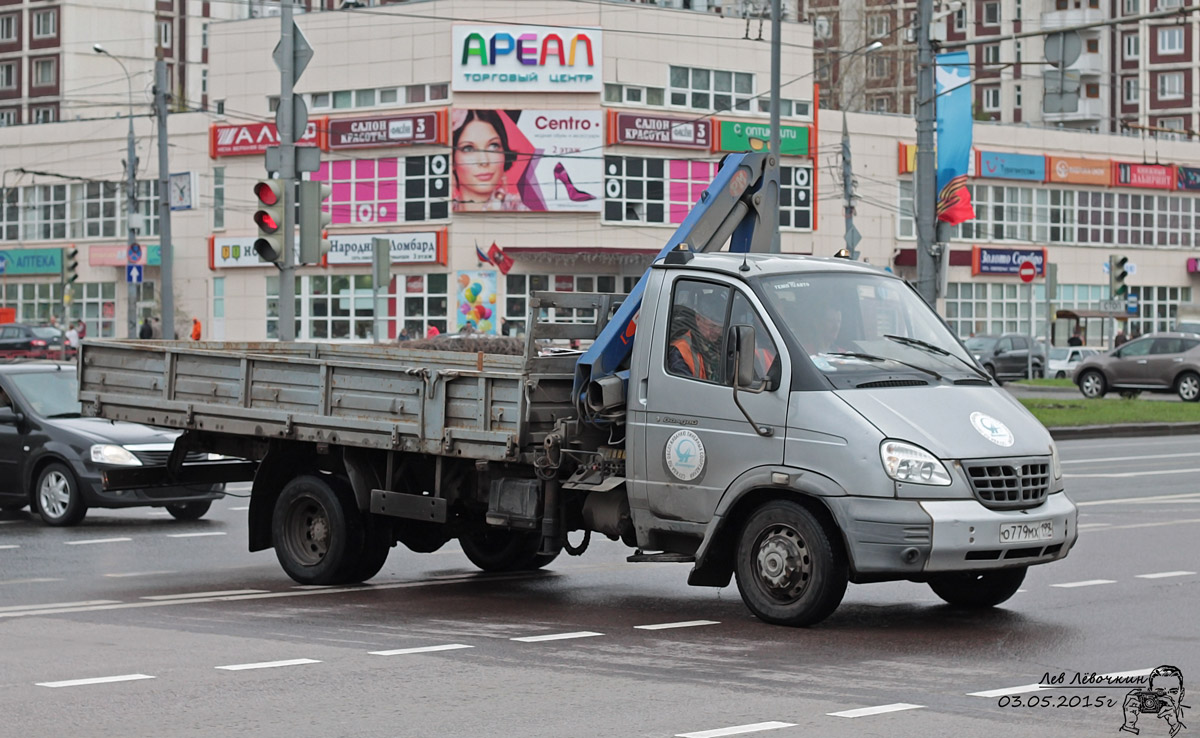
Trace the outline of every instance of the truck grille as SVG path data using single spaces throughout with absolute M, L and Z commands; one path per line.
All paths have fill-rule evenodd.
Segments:
M 146 466 L 162 466 L 167 464 L 171 451 L 167 450 L 161 451 L 135 450 L 131 452 Z M 202 462 L 207 460 L 207 454 L 200 452 L 192 452 L 185 455 L 185 462 Z
M 1018 459 L 983 462 L 963 462 L 975 496 L 987 507 L 995 509 L 1018 509 L 1035 507 L 1041 504 L 1048 493 L 1050 484 L 1050 462 L 1038 459 Z

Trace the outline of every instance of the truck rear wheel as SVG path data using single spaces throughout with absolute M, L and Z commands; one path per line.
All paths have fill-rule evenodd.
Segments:
M 1026 576 L 1026 568 L 989 570 L 946 574 L 929 581 L 930 588 L 941 598 L 951 605 L 973 608 L 988 608 L 993 607 L 1009 599 L 1018 589 Z
M 363 579 L 354 577 L 364 543 L 364 530 L 353 495 L 347 486 L 317 475 L 304 475 L 290 480 L 282 490 L 274 508 L 272 520 L 272 536 L 277 557 L 284 571 L 297 583 L 312 585 L 339 584 Z
M 737 547 L 735 567 L 737 584 L 744 603 L 759 618 L 770 623 L 791 626 L 806 626 L 816 624 L 830 615 L 842 601 L 848 581 L 848 567 L 844 556 L 819 520 L 800 504 L 785 500 L 774 500 L 760 506 L 744 524 Z
M 465 554 L 470 561 L 483 571 L 494 572 L 531 571 L 544 567 L 553 561 L 559 554 L 538 554 L 542 535 L 536 532 L 521 532 L 505 530 L 485 530 L 485 531 L 462 536 L 460 543 Z

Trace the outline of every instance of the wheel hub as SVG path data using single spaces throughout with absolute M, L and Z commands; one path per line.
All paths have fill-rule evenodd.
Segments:
M 760 541 L 756 559 L 759 577 L 774 597 L 793 599 L 801 594 L 807 586 L 812 572 L 811 558 L 803 540 L 797 531 L 787 526 L 775 526 L 765 532 Z
M 45 477 L 39 491 L 39 502 L 42 509 L 51 516 L 57 518 L 64 515 L 70 500 L 67 488 L 67 481 L 63 475 L 57 472 L 53 472 Z
M 322 516 L 309 518 L 307 538 L 312 542 L 322 547 L 324 547 L 328 540 L 330 531 L 328 521 Z

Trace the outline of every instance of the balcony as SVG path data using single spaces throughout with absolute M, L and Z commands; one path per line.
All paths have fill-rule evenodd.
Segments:
M 1105 54 L 1101 53 L 1089 53 L 1084 51 L 1075 62 L 1067 67 L 1068 70 L 1077 72 L 1083 77 L 1103 75 L 1107 73 L 1107 59 Z
M 1081 124 L 1085 125 L 1099 123 L 1106 115 L 1106 102 L 1104 98 L 1089 98 L 1081 95 L 1078 102 L 1078 108 L 1075 112 L 1065 113 L 1043 113 L 1043 120 L 1048 123 L 1061 123 L 1069 127 L 1075 127 Z
M 1084 7 L 1050 11 L 1042 13 L 1042 30 L 1100 22 L 1107 19 L 1107 14 L 1101 9 Z M 1092 31 L 1083 31 L 1081 35 L 1087 36 Z

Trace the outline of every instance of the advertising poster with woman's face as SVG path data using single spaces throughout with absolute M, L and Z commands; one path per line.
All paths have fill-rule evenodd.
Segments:
M 473 333 L 490 334 L 495 335 L 499 324 L 497 286 L 497 272 L 490 270 L 457 271 L 456 294 L 456 330 L 461 330 L 465 327 L 469 327 Z
M 452 115 L 453 177 L 453 211 L 461 212 L 600 212 L 602 203 L 603 171 L 603 150 L 602 111 L 567 111 L 454 109 Z

